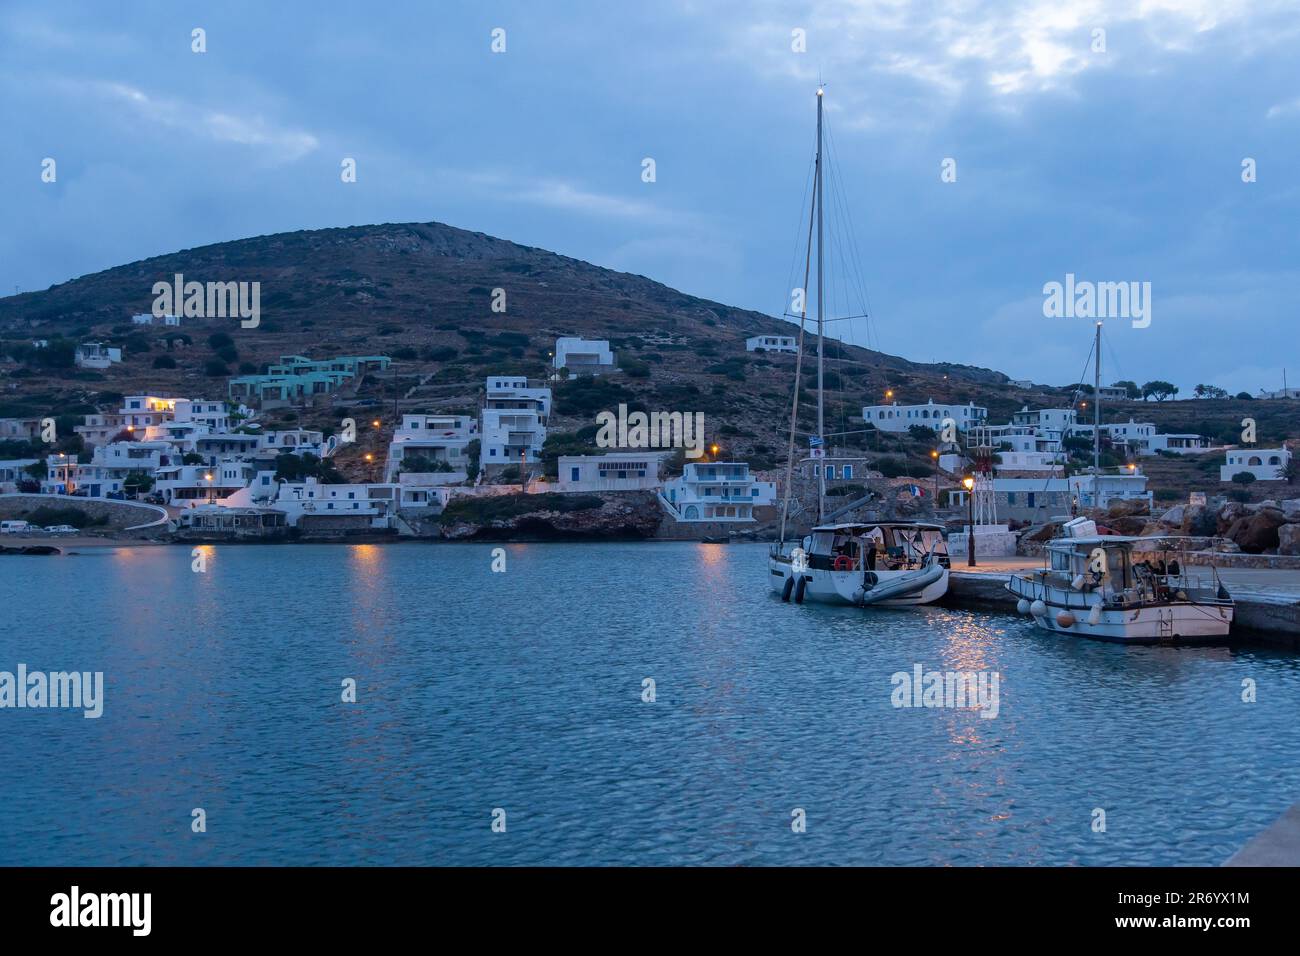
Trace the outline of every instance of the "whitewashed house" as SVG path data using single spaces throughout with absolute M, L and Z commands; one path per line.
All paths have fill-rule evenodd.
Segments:
M 492 376 L 487 379 L 485 405 L 482 414 L 480 465 L 485 470 L 500 470 L 511 465 L 529 465 L 537 463 L 546 437 L 546 426 L 551 404 L 551 389 L 543 387 L 531 387 L 524 376 Z
M 167 504 L 191 507 L 209 502 L 218 502 L 247 487 L 254 476 L 253 463 L 229 458 L 214 465 L 192 465 L 174 464 L 159 468 L 156 474 L 155 492 L 161 495 Z
M 401 426 L 395 430 L 389 446 L 385 470 L 385 482 L 397 481 L 399 475 L 407 473 L 422 473 L 430 476 L 429 480 L 438 484 L 466 481 L 470 464 L 468 445 L 479 437 L 478 423 L 472 416 L 449 414 L 408 414 L 403 416 Z M 431 467 L 445 467 L 445 471 L 430 471 Z
M 964 431 L 972 427 L 985 424 L 988 417 L 987 409 L 970 403 L 966 405 L 936 404 L 931 398 L 925 405 L 900 405 L 897 401 L 891 404 L 864 406 L 862 415 L 865 421 L 881 431 L 896 433 L 906 432 L 911 426 L 920 426 L 939 431 L 944 420 L 951 418 L 959 430 Z
M 789 353 L 797 354 L 798 350 L 797 341 L 794 336 L 776 335 L 756 335 L 746 339 L 746 350 L 752 352 L 759 351 Z
M 1241 473 L 1251 473 L 1257 480 L 1268 481 L 1284 479 L 1284 474 L 1293 454 L 1286 448 L 1257 449 L 1253 448 L 1229 449 L 1226 454 L 1226 464 L 1220 467 L 1220 480 L 1226 482 L 1231 481 L 1234 475 Z
M 658 451 L 622 451 L 590 456 L 560 456 L 558 460 L 558 473 L 557 490 L 561 492 L 584 492 L 656 489 L 662 485 L 661 471 L 663 460 L 669 453 Z
M 121 349 L 117 347 L 110 347 L 98 342 L 89 342 L 78 345 L 75 350 L 74 357 L 75 363 L 78 367 L 97 370 L 107 369 L 113 364 L 120 363 L 122 359 Z
M 588 340 L 578 337 L 557 337 L 554 352 L 554 367 L 556 371 L 565 368 L 572 374 L 593 373 L 610 370 L 616 366 L 615 358 L 607 340 Z
M 774 505 L 776 500 L 775 483 L 755 481 L 750 474 L 748 464 L 743 462 L 692 462 L 685 465 L 681 476 L 667 482 L 661 494 L 661 501 L 672 517 L 680 522 L 716 521 L 745 522 L 754 521 L 753 507 Z
M 390 515 L 395 511 L 397 486 L 390 484 L 321 484 L 313 477 L 301 482 L 280 482 L 275 485 L 275 494 L 269 499 L 270 506 L 286 513 L 288 526 L 298 526 L 305 516 L 316 516 L 353 519 L 355 523 L 377 529 L 387 528 L 390 524 Z

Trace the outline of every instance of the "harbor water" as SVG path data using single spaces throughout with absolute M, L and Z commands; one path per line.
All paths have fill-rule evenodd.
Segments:
M 768 590 L 765 546 L 676 543 L 511 545 L 311 545 L 206 547 L 95 548 L 73 556 L 0 558 L 0 670 L 103 672 L 102 716 L 46 707 L 0 707 L 0 864 L 473 864 L 1218 865 L 1300 797 L 1300 659 L 1266 649 L 1125 647 L 1045 634 L 1020 617 L 938 607 L 895 611 L 786 605 Z M 898 678 L 917 670 L 996 676 L 997 706 L 899 706 Z

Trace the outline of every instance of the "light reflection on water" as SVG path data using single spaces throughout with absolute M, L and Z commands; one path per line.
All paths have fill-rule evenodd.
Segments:
M 206 573 L 192 573 L 190 548 L 123 550 L 59 558 L 7 559 L 0 567 L 0 668 L 104 670 L 105 716 L 90 721 L 73 712 L 0 710 L 0 766 L 7 768 L 0 810 L 0 864 L 634 863 L 647 864 L 1218 864 L 1300 796 L 1300 667 L 1293 656 L 1254 649 L 1127 648 L 1043 635 L 1019 618 L 943 608 L 863 611 L 783 604 L 767 590 L 766 547 L 681 544 L 505 545 L 507 572 L 491 573 L 493 545 L 210 547 Z M 893 709 L 891 674 L 923 669 L 999 673 L 999 717 L 989 721 L 973 710 Z M 508 833 L 490 833 L 492 808 L 507 809 Z M 204 807 L 208 833 L 190 833 L 190 809 Z M 1241 680 L 1258 682 L 1259 703 L 1241 703 Z M 807 810 L 808 833 L 790 832 L 793 808 Z M 1091 833 L 1092 810 L 1107 810 L 1107 833 Z M 340 701 L 345 677 L 357 680 L 357 704 Z M 641 702 L 643 678 L 656 680 L 657 701 Z

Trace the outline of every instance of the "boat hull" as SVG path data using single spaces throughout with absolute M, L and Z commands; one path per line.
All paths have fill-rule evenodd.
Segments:
M 842 571 L 811 569 L 795 572 L 789 560 L 774 557 L 769 559 L 769 577 L 772 590 L 779 595 L 784 595 L 787 582 L 792 578 L 804 580 L 803 601 L 808 602 L 856 606 L 863 605 L 864 577 L 862 571 Z M 918 590 L 873 602 L 870 606 L 887 607 L 909 607 L 933 603 L 943 597 L 948 588 L 948 569 L 941 568 L 941 574 L 934 580 Z M 899 579 L 916 571 L 877 571 L 877 587 L 886 586 Z M 790 599 L 795 601 L 795 589 L 791 588 Z
M 1232 624 L 1234 608 L 1231 603 L 1172 602 L 1124 607 L 1105 607 L 1097 593 L 1071 592 L 1014 575 L 1007 584 L 1008 591 L 1030 604 L 1029 615 L 1040 629 L 1055 633 L 1126 644 L 1203 643 L 1220 641 L 1228 635 Z M 1033 613 L 1033 603 L 1043 602 L 1043 614 Z

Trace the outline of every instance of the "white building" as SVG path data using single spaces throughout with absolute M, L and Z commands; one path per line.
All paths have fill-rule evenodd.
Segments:
M 280 482 L 275 485 L 275 493 L 269 500 L 272 508 L 285 512 L 289 526 L 297 526 L 305 516 L 345 517 L 355 519 L 375 529 L 388 528 L 396 499 L 397 486 L 390 484 L 321 484 L 313 477 L 301 482 Z
M 39 459 L 29 458 L 27 459 L 16 459 L 0 460 L 0 493 L 13 493 L 17 491 L 18 482 L 33 480 L 28 468 L 38 463 Z
M 557 371 L 562 368 L 567 368 L 572 374 L 593 373 L 615 367 L 615 358 L 607 340 L 588 340 L 578 337 L 561 337 L 556 340 L 554 352 L 554 367 Z
M 78 367 L 90 369 L 107 369 L 113 364 L 122 362 L 121 348 L 110 347 L 97 342 L 87 342 L 77 346 L 74 353 L 75 363 Z
M 964 431 L 972 426 L 984 424 L 988 416 L 987 409 L 969 404 L 964 406 L 958 405 L 937 404 L 931 399 L 924 405 L 901 405 L 897 402 L 887 405 L 872 405 L 863 407 L 863 419 L 880 431 L 900 433 L 915 425 L 939 431 L 945 419 L 953 419 L 958 429 Z
M 271 454 L 290 453 L 300 455 L 309 454 L 322 458 L 325 440 L 323 431 L 298 428 L 260 432 L 256 436 L 258 440 L 257 449 L 262 452 Z
M 249 462 L 231 459 L 222 461 L 214 465 L 192 465 L 174 464 L 159 468 L 156 473 L 155 492 L 161 495 L 167 504 L 192 507 L 203 503 L 220 501 L 247 487 L 254 476 L 254 466 Z
M 399 474 L 414 473 L 428 474 L 439 483 L 466 481 L 469 468 L 468 445 L 479 436 L 478 423 L 472 416 L 448 414 L 409 414 L 403 416 L 401 426 L 395 430 L 389 446 L 385 471 L 385 482 L 397 481 Z M 436 472 L 431 469 L 445 467 L 445 471 Z
M 588 456 L 560 456 L 558 460 L 558 476 L 557 489 L 562 492 L 586 492 L 655 489 L 662 485 L 660 471 L 666 452 L 650 451 L 627 451 Z
M 991 482 L 992 504 L 1000 518 L 1034 520 L 1044 520 L 1069 514 L 1076 505 L 1079 510 L 1094 508 L 1106 509 L 1112 501 L 1142 500 L 1150 504 L 1154 495 L 1147 488 L 1147 476 L 1125 467 L 1121 472 L 1098 475 L 1077 475 L 1066 478 L 993 478 Z M 950 504 L 965 510 L 968 493 L 962 489 L 949 491 Z
M 1220 468 L 1220 480 L 1226 482 L 1231 481 L 1234 475 L 1241 473 L 1250 473 L 1258 480 L 1281 480 L 1285 477 L 1284 472 L 1292 457 L 1291 452 L 1285 448 L 1256 449 L 1252 448 L 1246 449 L 1230 449 L 1226 454 L 1226 464 Z
M 530 465 L 537 463 L 546 435 L 546 426 L 551 404 L 551 389 L 543 387 L 530 387 L 525 376 L 492 376 L 487 379 L 485 406 L 482 415 L 480 464 L 485 469 L 499 469 L 512 465 Z
M 746 349 L 751 352 L 760 351 L 791 353 L 798 353 L 797 339 L 793 336 L 771 335 L 759 335 L 746 338 Z
M 755 481 L 750 474 L 748 464 L 743 462 L 691 462 L 684 466 L 683 475 L 667 482 L 661 494 L 661 501 L 674 519 L 680 522 L 714 521 L 743 522 L 753 521 L 753 507 L 774 505 L 776 500 L 775 483 Z
M 1103 386 L 1096 391 L 1102 401 L 1128 401 L 1129 397 L 1127 388 L 1118 386 Z
M 1013 414 L 1011 425 L 1032 428 L 1035 434 L 1045 439 L 1059 441 L 1068 436 L 1078 423 L 1077 411 L 1072 408 L 1030 409 L 1026 406 L 1019 411 Z
M 61 494 L 83 491 L 90 497 L 101 497 L 124 492 L 126 480 L 134 471 L 154 478 L 160 468 L 173 464 L 179 464 L 181 456 L 168 441 L 120 441 L 96 447 L 90 463 L 78 463 L 73 456 L 53 454 L 46 457 L 49 476 L 42 484 L 42 493 Z

